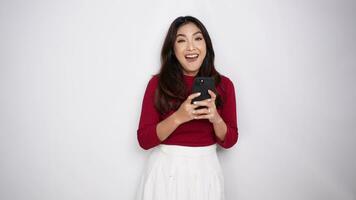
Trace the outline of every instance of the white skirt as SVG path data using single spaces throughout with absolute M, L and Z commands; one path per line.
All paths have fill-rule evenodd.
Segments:
M 220 165 L 216 151 L 216 144 L 202 147 L 193 147 L 173 145 L 168 145 L 160 144 L 152 150 L 141 178 L 137 195 L 137 200 L 224 200 L 224 180 Z

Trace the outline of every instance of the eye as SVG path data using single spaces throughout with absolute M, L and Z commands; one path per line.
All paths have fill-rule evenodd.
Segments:
M 195 39 L 199 41 L 202 40 L 204 39 L 201 37 L 198 37 Z
M 178 39 L 177 42 L 178 43 L 184 42 L 186 40 L 180 39 Z

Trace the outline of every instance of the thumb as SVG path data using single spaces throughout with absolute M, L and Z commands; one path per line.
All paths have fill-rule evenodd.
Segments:
M 200 96 L 202 94 L 199 92 L 195 93 L 194 93 L 188 96 L 187 101 L 189 101 L 189 102 L 196 97 Z

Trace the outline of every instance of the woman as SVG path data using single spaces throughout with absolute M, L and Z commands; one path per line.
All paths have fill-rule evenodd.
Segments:
M 238 135 L 234 86 L 231 80 L 225 76 L 219 74 L 214 67 L 214 50 L 207 30 L 199 20 L 191 16 L 179 17 L 172 22 L 165 39 L 161 53 L 161 68 L 159 73 L 151 78 L 148 84 L 144 95 L 139 126 L 137 132 L 138 142 L 143 149 L 152 149 L 147 165 L 141 179 L 138 194 L 138 200 L 224 200 L 224 179 L 216 152 L 216 143 L 225 148 L 231 148 L 237 141 Z M 200 95 L 199 93 L 191 93 L 194 80 L 196 76 L 214 77 L 216 92 L 209 90 L 211 98 L 191 104 L 192 99 Z

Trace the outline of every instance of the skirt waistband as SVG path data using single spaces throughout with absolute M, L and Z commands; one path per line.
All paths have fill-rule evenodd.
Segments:
M 193 147 L 189 146 L 173 145 L 160 144 L 158 147 L 159 149 L 165 153 L 169 154 L 187 156 L 196 156 L 207 155 L 216 153 L 216 148 L 217 148 L 216 144 L 214 144 L 207 146 L 203 146 Z

